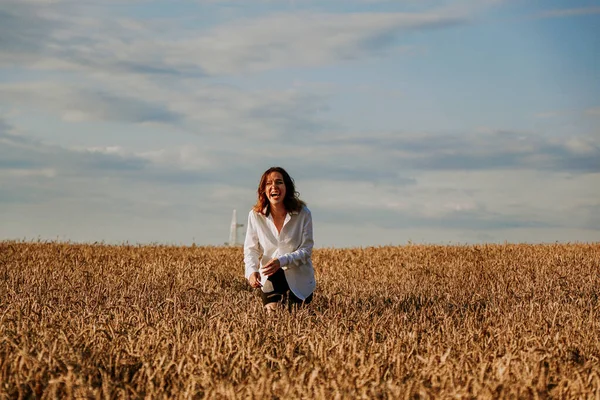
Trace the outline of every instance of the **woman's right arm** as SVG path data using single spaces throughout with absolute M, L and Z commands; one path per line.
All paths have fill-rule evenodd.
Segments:
M 262 252 L 262 249 L 260 245 L 253 216 L 253 211 L 249 212 L 246 234 L 244 245 L 244 247 L 245 278 L 250 279 L 251 274 L 259 272 L 259 259 Z

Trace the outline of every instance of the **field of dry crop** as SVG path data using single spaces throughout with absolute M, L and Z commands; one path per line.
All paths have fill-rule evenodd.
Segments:
M 247 285 L 243 277 L 242 251 L 238 248 L 80 245 L 76 244 L 0 242 L 0 398 L 36 397 L 47 398 L 366 398 L 600 398 L 600 244 L 433 246 L 411 245 L 396 247 L 315 250 L 313 256 L 318 286 L 312 306 L 293 314 L 283 311 L 271 318 L 262 312 L 258 293 Z

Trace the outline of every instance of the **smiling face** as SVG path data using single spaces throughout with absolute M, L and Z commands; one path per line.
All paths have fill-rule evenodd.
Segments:
M 280 167 L 271 167 L 262 174 L 257 190 L 257 202 L 252 209 L 256 212 L 268 216 L 270 212 L 275 211 L 298 212 L 307 204 L 298 198 L 299 194 L 295 191 L 295 185 L 293 180 L 286 170 Z
M 282 174 L 275 171 L 268 174 L 266 179 L 265 188 L 264 188 L 267 198 L 272 206 L 278 206 L 283 203 L 286 195 L 286 186 Z

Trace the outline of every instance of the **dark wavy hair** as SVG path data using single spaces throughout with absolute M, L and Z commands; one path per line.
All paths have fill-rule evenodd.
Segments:
M 266 190 L 267 176 L 273 172 L 278 172 L 282 175 L 286 189 L 286 194 L 283 201 L 285 208 L 288 212 L 299 212 L 307 204 L 299 198 L 299 194 L 296 190 L 294 181 L 288 173 L 282 167 L 271 167 L 263 173 L 259 183 L 257 192 L 258 198 L 256 203 L 252 209 L 256 212 L 268 216 L 270 213 L 270 203 L 266 194 Z

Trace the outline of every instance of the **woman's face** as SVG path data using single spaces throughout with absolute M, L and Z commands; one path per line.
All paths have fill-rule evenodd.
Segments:
M 283 203 L 286 193 L 286 188 L 282 174 L 274 171 L 267 175 L 265 190 L 266 195 L 271 205 L 275 206 Z

